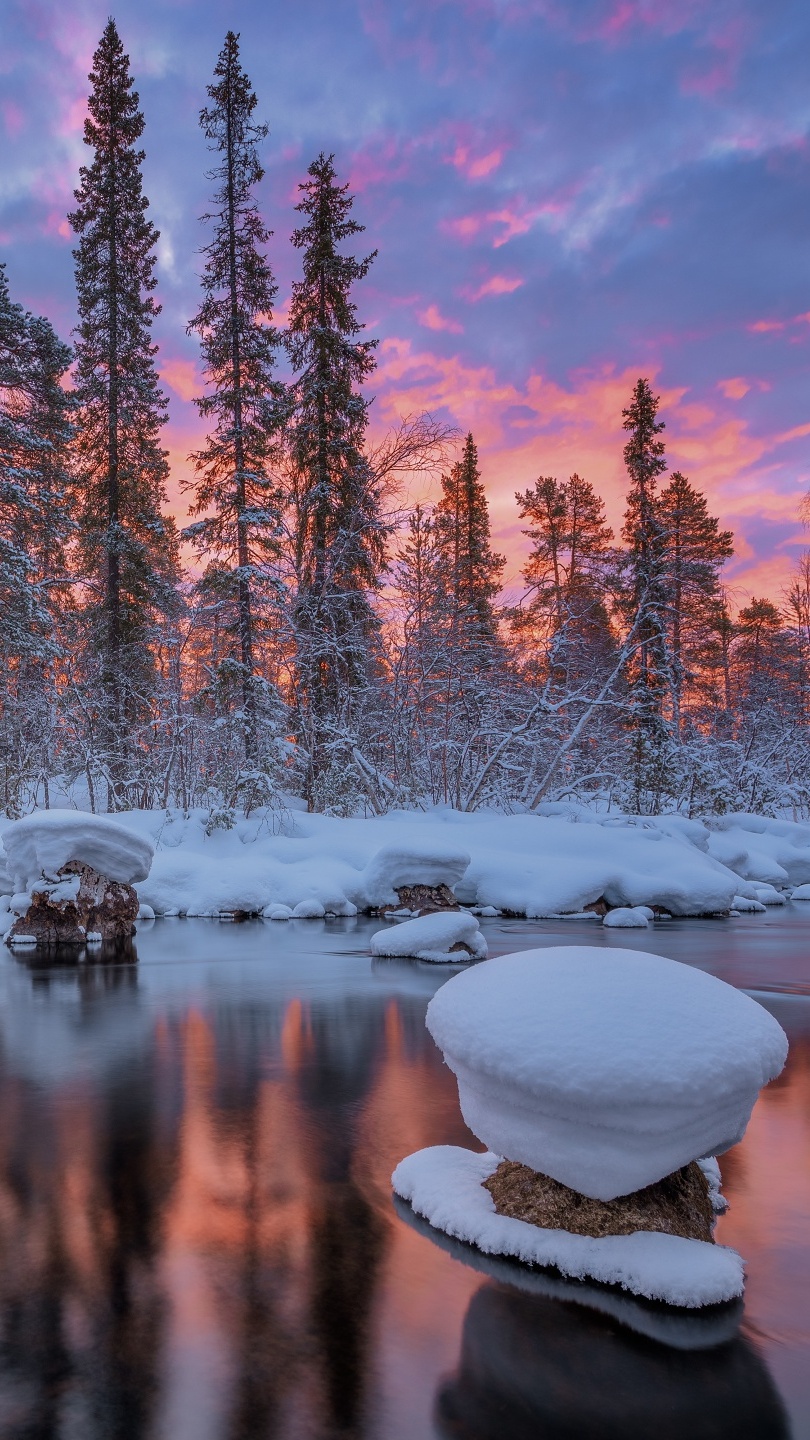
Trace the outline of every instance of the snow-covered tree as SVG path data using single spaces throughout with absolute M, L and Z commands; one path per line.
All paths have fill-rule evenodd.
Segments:
M 101 712 L 98 717 L 99 759 L 107 778 L 108 804 L 114 809 L 127 802 L 127 785 L 133 782 L 134 736 L 148 709 L 154 674 L 152 643 L 156 625 L 176 604 L 177 546 L 174 524 L 163 513 L 168 464 L 159 436 L 166 417 L 166 400 L 159 386 L 150 328 L 159 308 L 153 299 L 156 231 L 150 220 L 140 172 L 145 153 L 136 147 L 145 125 L 115 22 L 110 18 L 94 56 L 84 140 L 94 155 L 89 165 L 81 167 L 75 207 L 69 218 L 79 242 L 74 252 L 79 320 L 75 350 L 75 392 L 78 409 L 76 453 L 78 548 L 83 594 L 85 677 L 101 691 Z
M 258 150 L 269 129 L 252 118 L 258 101 L 240 61 L 239 37 L 229 30 L 215 68 L 215 82 L 207 88 L 210 104 L 201 111 L 200 124 L 217 161 L 209 176 L 216 184 L 212 211 L 202 218 L 212 226 L 212 237 L 204 247 L 203 300 L 189 328 L 199 335 L 209 392 L 196 402 L 201 415 L 212 426 L 204 449 L 193 456 L 197 475 L 192 513 L 200 518 L 184 532 L 209 563 L 207 586 L 209 601 L 215 591 L 220 653 L 209 681 L 225 704 L 233 729 L 243 732 L 246 768 L 258 777 L 272 768 L 274 727 L 281 708 L 261 662 L 268 626 L 278 630 L 280 593 L 279 562 L 283 501 L 275 464 L 284 417 L 286 389 L 274 374 L 280 336 L 271 319 L 278 289 L 264 250 L 272 234 L 262 222 L 254 192 L 264 174 Z
M 322 154 L 310 166 L 297 209 L 305 221 L 293 234 L 293 245 L 302 252 L 303 277 L 293 285 L 287 345 L 294 372 L 289 442 L 295 489 L 294 559 L 297 581 L 294 621 L 296 640 L 296 696 L 300 737 L 310 757 L 306 792 L 312 806 L 336 804 L 345 760 L 378 656 L 379 623 L 373 601 L 384 565 L 387 528 L 381 512 L 380 483 L 364 449 L 369 405 L 359 389 L 374 369 L 374 341 L 357 339 L 363 329 L 351 296 L 352 286 L 366 275 L 375 254 L 359 259 L 342 253 L 339 246 L 365 228 L 351 217 L 352 200 L 347 185 L 338 185 L 332 157 Z
M 4 809 L 17 814 L 24 799 L 35 794 L 39 780 L 47 781 L 55 716 L 55 663 L 60 649 L 57 628 L 58 596 L 65 597 L 65 544 L 71 529 L 68 495 L 67 448 L 71 435 L 71 401 L 61 384 L 71 353 L 55 334 L 47 320 L 32 315 L 11 300 L 4 267 L 0 265 L 0 603 L 4 620 L 0 632 L 0 744 Z
M 499 591 L 505 558 L 492 549 L 488 503 L 479 468 L 477 448 L 470 432 L 466 438 L 461 458 L 441 480 L 441 496 L 435 510 L 433 523 L 447 618 L 453 645 L 476 659 L 479 665 L 493 658 L 498 647 L 497 626 L 493 602 Z

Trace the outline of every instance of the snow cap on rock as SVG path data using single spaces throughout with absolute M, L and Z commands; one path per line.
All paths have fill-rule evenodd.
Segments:
M 486 941 L 480 930 L 477 918 L 466 911 L 438 911 L 401 923 L 375 933 L 371 940 L 371 951 L 374 956 L 418 958 L 439 963 L 453 963 L 467 958 L 466 952 L 452 949 L 457 944 L 465 945 L 473 958 L 480 959 L 486 958 L 488 951 Z
M 562 945 L 501 957 L 451 979 L 430 1001 L 425 1022 L 458 1080 L 461 1109 L 468 1127 L 495 1153 L 525 1164 L 593 1198 L 608 1200 L 651 1184 L 694 1159 L 724 1151 L 741 1139 L 760 1088 L 782 1071 L 788 1044 L 781 1027 L 762 1006 L 715 977 L 681 963 L 645 952 Z
M 618 907 L 606 913 L 602 922 L 603 926 L 610 928 L 647 928 L 653 913 L 648 907 Z
M 389 845 L 380 849 L 367 864 L 362 876 L 362 884 L 367 904 L 374 908 L 398 903 L 397 888 L 416 884 L 434 886 L 444 883 L 451 888 L 462 878 L 470 863 L 469 853 L 426 837 L 425 844 L 407 845 Z
M 129 884 L 148 878 L 155 848 L 150 840 L 110 818 L 72 810 L 52 809 L 38 811 L 7 826 L 3 833 L 8 868 L 18 891 L 27 891 L 44 876 L 53 878 L 70 861 L 86 865 L 112 881 Z

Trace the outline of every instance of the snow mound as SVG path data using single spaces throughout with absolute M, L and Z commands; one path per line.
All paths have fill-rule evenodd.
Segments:
M 734 870 L 745 879 L 774 885 L 810 883 L 810 825 L 753 814 L 734 813 L 710 819 L 709 853 Z
M 293 916 L 293 911 L 291 907 L 283 904 L 270 904 L 262 911 L 262 918 L 277 921 L 289 921 Z
M 293 909 L 292 914 L 294 918 L 303 918 L 307 919 L 316 918 L 323 918 L 326 912 L 324 906 L 316 900 L 305 900 L 300 902 Z
M 488 947 L 476 917 L 466 911 L 442 911 L 424 915 L 377 932 L 371 937 L 371 952 L 373 956 L 390 957 L 412 957 L 439 963 L 455 963 L 468 958 L 466 951 L 452 950 L 454 945 L 462 944 L 468 947 L 474 959 L 484 959 L 488 953 Z
M 374 908 L 398 903 L 397 888 L 418 884 L 434 886 L 444 883 L 451 889 L 460 881 L 470 864 L 470 855 L 466 851 L 425 838 L 421 845 L 388 845 L 379 850 L 366 865 L 362 878 L 362 885 L 367 905 Z
M 788 1044 L 781 1027 L 762 1006 L 712 975 L 648 952 L 563 945 L 500 957 L 452 978 L 429 1002 L 425 1023 L 457 1078 L 461 1111 L 469 1128 L 492 1150 L 546 1174 L 590 1197 L 608 1200 L 651 1184 L 697 1157 L 723 1152 L 741 1139 L 760 1088 L 782 1071 Z
M 791 899 L 795 901 L 810 901 L 810 883 L 800 885 L 792 890 Z
M 758 900 L 735 895 L 732 900 L 732 909 L 742 913 L 764 913 L 767 907 Z
M 492 1153 L 479 1154 L 454 1146 L 437 1146 L 418 1151 L 399 1163 L 392 1177 L 393 1190 L 434 1227 L 487 1253 L 508 1256 L 531 1265 L 553 1267 L 566 1277 L 616 1285 L 637 1295 L 688 1309 L 731 1301 L 742 1293 L 744 1282 L 743 1261 L 735 1251 L 718 1245 L 643 1230 L 630 1235 L 596 1238 L 541 1228 L 497 1213 L 491 1196 L 482 1184 L 497 1167 L 500 1157 Z
M 782 905 L 786 903 L 785 896 L 771 884 L 755 884 L 753 887 L 756 898 L 764 907 Z
M 647 928 L 652 914 L 647 907 L 620 907 L 606 913 L 602 922 L 603 926 L 610 928 Z
M 131 884 L 148 878 L 155 849 L 150 840 L 113 819 L 71 810 L 47 810 L 36 812 L 7 826 L 3 832 L 8 868 L 17 891 L 30 891 L 42 878 L 55 879 L 59 871 L 70 861 L 88 865 L 110 880 Z

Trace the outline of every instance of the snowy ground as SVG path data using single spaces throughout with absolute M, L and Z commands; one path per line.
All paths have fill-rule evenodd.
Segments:
M 156 846 L 150 875 L 136 886 L 143 902 L 159 914 L 215 915 L 236 910 L 260 914 L 270 906 L 310 906 L 312 914 L 337 913 L 395 903 L 394 882 L 447 879 L 462 903 L 533 917 L 577 913 L 602 898 L 615 907 L 659 907 L 677 916 L 727 912 L 736 900 L 778 904 L 792 888 L 810 883 L 810 826 L 742 814 L 712 819 L 710 826 L 678 817 L 597 816 L 576 807 L 548 807 L 558 813 L 505 815 L 482 811 L 470 815 L 442 808 L 426 812 L 393 812 L 380 817 L 342 819 L 305 813 L 292 807 L 282 813 L 259 813 L 206 835 L 207 813 L 129 811 L 115 817 L 117 824 Z

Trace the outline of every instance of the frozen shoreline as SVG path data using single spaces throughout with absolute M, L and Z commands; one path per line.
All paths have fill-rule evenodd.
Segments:
M 395 903 L 393 886 L 405 857 L 432 865 L 437 876 L 446 877 L 461 903 L 533 919 L 579 913 L 603 900 L 610 907 L 652 907 L 676 916 L 727 914 L 736 898 L 765 904 L 780 903 L 793 888 L 810 883 L 810 826 L 758 816 L 712 817 L 709 825 L 679 817 L 598 816 L 577 808 L 559 806 L 552 815 L 507 815 L 484 811 L 467 814 L 443 808 L 425 812 L 392 812 L 379 817 L 341 819 L 289 809 L 237 819 L 233 827 L 206 834 L 207 812 L 130 811 L 114 816 L 116 823 L 156 847 L 151 873 L 136 885 L 142 903 L 159 915 L 216 916 L 238 912 L 259 916 L 271 906 L 308 906 L 313 914 L 349 914 Z M 15 822 L 0 822 L 0 833 Z

